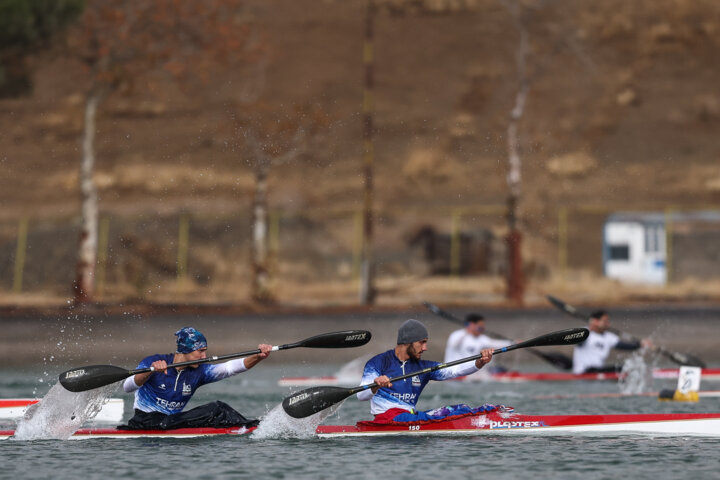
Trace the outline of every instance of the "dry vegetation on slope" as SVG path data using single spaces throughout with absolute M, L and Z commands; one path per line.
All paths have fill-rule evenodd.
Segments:
M 595 205 L 612 210 L 707 207 L 720 204 L 720 106 L 718 53 L 720 45 L 720 3 L 711 0 L 557 1 L 542 2 L 529 20 L 531 87 L 521 129 L 524 177 L 522 207 L 527 256 L 543 272 L 552 272 L 555 266 L 557 213 L 559 206 Z M 245 16 L 271 52 L 267 63 L 213 77 L 203 89 L 187 93 L 158 75 L 150 75 L 108 100 L 101 110 L 97 135 L 97 180 L 104 213 L 146 215 L 194 212 L 204 217 L 247 213 L 254 181 L 245 161 L 232 146 L 236 135 L 230 115 L 255 93 L 276 112 L 289 112 L 291 105 L 315 104 L 330 121 L 316 139 L 317 149 L 271 171 L 271 206 L 292 212 L 332 208 L 359 208 L 362 196 L 361 160 L 362 38 L 364 0 L 248 0 Z M 500 205 L 506 200 L 506 124 L 517 87 L 515 56 L 519 35 L 505 2 L 497 0 L 383 0 L 375 22 L 375 152 L 376 208 L 381 212 L 442 210 L 457 206 Z M 0 215 L 10 232 L 21 215 L 47 218 L 78 213 L 77 176 L 85 71 L 63 57 L 39 56 L 33 97 L 0 101 Z M 574 215 L 572 227 L 571 266 L 599 273 L 599 216 Z M 226 271 L 217 291 L 233 290 L 232 301 L 242 297 L 243 268 L 228 272 L 227 260 L 211 249 L 206 256 L 216 273 Z M 423 218 L 403 219 L 388 213 L 396 222 L 378 232 L 378 244 L 398 246 L 407 230 Z M 308 278 L 322 278 L 309 272 L 299 284 L 280 284 L 290 298 L 312 291 Z M 502 282 L 478 280 L 490 286 L 469 285 L 468 291 L 497 294 Z M 490 217 L 491 227 L 503 227 L 502 215 Z M 207 291 L 185 292 L 186 298 L 207 297 Z M 10 277 L 10 261 L 3 264 L 3 281 Z M 2 249 L 12 253 L 13 243 L 9 238 Z M 412 286 L 435 281 L 415 279 Z M 337 235 L 351 241 L 352 232 Z M 244 262 L 242 252 L 231 261 Z

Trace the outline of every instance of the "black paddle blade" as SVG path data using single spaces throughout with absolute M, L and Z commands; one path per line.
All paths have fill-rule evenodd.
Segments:
M 584 341 L 588 338 L 590 331 L 586 328 L 571 328 L 550 333 L 535 339 L 535 346 L 558 345 L 572 345 L 580 343 Z
M 64 388 L 71 392 L 81 392 L 97 388 L 111 384 L 129 377 L 132 374 L 126 369 L 110 365 L 92 365 L 77 368 L 64 372 L 59 375 L 59 381 Z
M 572 328 L 549 333 L 514 345 L 495 350 L 500 353 L 519 348 L 559 345 L 571 345 L 583 342 L 588 337 L 590 332 L 587 328 Z
M 569 305 L 557 298 L 550 295 L 546 295 L 546 298 L 557 308 L 579 319 L 588 320 L 588 316 L 587 316 L 580 312 L 573 306 Z
M 441 311 L 437 306 L 429 302 L 425 301 L 422 301 L 423 305 L 427 308 L 433 313 L 440 315 Z
M 371 332 L 363 330 L 347 330 L 322 334 L 309 338 L 300 342 L 300 346 L 311 348 L 348 348 L 361 346 L 367 344 L 372 337 Z
M 669 352 L 665 350 L 661 351 L 668 356 L 672 360 L 679 365 L 706 368 L 706 364 L 700 359 L 690 354 L 683 353 L 677 352 Z
M 282 403 L 283 408 L 288 415 L 295 418 L 305 418 L 321 411 L 333 405 L 342 401 L 357 391 L 355 389 L 327 386 L 321 386 L 303 390 L 292 395 L 284 399 Z
M 433 313 L 441 317 L 459 324 L 465 324 L 465 321 L 443 310 L 437 306 L 431 303 L 427 302 L 423 302 L 424 306 Z

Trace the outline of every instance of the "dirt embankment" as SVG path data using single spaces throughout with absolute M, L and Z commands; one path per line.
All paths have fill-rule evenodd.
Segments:
M 110 224 L 113 238 L 145 230 L 167 258 L 175 262 L 176 219 L 187 211 L 206 222 L 191 237 L 197 246 L 191 264 L 201 271 L 188 288 L 163 296 L 152 296 L 175 288 L 173 275 L 139 278 L 136 269 L 150 268 L 148 260 L 116 261 L 112 289 L 130 298 L 238 301 L 246 293 L 248 231 L 246 227 L 254 178 L 244 159 L 232 146 L 239 136 L 230 119 L 250 89 L 279 115 L 290 115 L 294 105 L 314 104 L 329 120 L 307 153 L 270 171 L 270 206 L 293 216 L 281 227 L 302 224 L 302 236 L 297 229 L 283 246 L 313 245 L 314 251 L 286 250 L 288 257 L 313 259 L 285 267 L 276 286 L 288 303 L 336 294 L 342 303 L 355 296 L 353 287 L 333 290 L 340 283 L 352 284 L 350 263 L 346 260 L 353 240 L 353 220 L 336 221 L 335 212 L 356 210 L 362 201 L 363 0 L 248 0 L 246 16 L 272 53 L 261 66 L 215 74 L 201 91 L 185 92 L 155 74 L 138 80 L 133 88 L 116 94 L 103 103 L 98 121 L 96 178 L 103 213 L 131 220 Z M 720 3 L 712 1 L 623 1 L 583 2 L 560 0 L 533 9 L 527 17 L 529 93 L 519 128 L 523 166 L 522 217 L 527 261 L 540 276 L 531 279 L 536 298 L 548 290 L 578 285 L 613 295 L 619 286 L 599 281 L 599 211 L 687 209 L 720 205 L 720 136 L 720 97 L 717 92 Z M 506 195 L 508 117 L 518 89 L 516 54 L 519 34 L 511 12 L 496 0 L 386 2 L 375 17 L 374 96 L 375 207 L 379 224 L 375 234 L 378 250 L 401 251 L 403 237 L 413 227 L 427 222 L 448 231 L 452 209 L 503 206 Z M 79 212 L 77 176 L 86 72 L 67 58 L 39 56 L 33 96 L 0 102 L 0 197 L 4 258 L 13 258 L 17 220 L 24 215 L 49 227 L 35 238 L 32 252 L 53 251 L 58 262 L 46 271 L 66 272 L 51 282 L 43 274 L 25 278 L 28 295 L 13 301 L 33 302 L 49 292 L 61 299 L 73 274 L 74 217 Z M 438 287 L 434 280 L 412 277 L 397 287 L 403 264 L 390 257 L 380 264 L 387 290 L 416 299 Z M 557 284 L 557 214 L 562 206 L 570 208 L 569 268 L 574 272 L 565 284 Z M 465 300 L 481 301 L 502 296 L 502 281 L 464 282 Z M 503 213 L 464 216 L 464 228 L 488 227 L 502 232 Z M 673 291 L 639 290 L 638 296 L 710 296 L 702 285 L 687 285 Z M 235 250 L 220 249 L 213 243 L 225 232 Z M 9 288 L 12 261 L 3 262 L 3 289 Z M 170 233 L 163 238 L 150 224 Z M 65 223 L 51 229 L 56 217 Z M 171 226 L 162 228 L 161 215 Z M 323 211 L 319 218 L 307 213 Z

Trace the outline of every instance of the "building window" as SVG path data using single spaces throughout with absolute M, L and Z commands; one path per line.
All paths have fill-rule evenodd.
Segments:
M 660 253 L 662 248 L 662 235 L 664 234 L 663 229 L 660 225 L 655 225 L 651 226 L 647 226 L 645 230 L 645 253 Z
M 609 260 L 620 261 L 628 261 L 630 257 L 629 252 L 629 247 L 626 243 L 622 245 L 609 245 Z

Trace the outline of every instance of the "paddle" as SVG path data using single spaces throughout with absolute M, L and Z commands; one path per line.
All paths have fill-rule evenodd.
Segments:
M 533 354 L 541 358 L 556 367 L 563 370 L 570 370 L 572 367 L 572 359 L 563 354 L 555 352 L 543 352 L 529 347 L 528 351 Z M 439 307 L 429 302 L 423 302 L 424 305 L 432 312 L 441 317 L 459 324 L 465 325 L 465 322 L 461 319 L 456 317 L 450 313 L 443 310 Z M 495 337 L 506 340 L 511 340 L 510 338 L 491 331 L 487 331 L 488 334 Z
M 375 383 L 351 388 L 324 386 L 313 387 L 303 390 L 285 398 L 282 403 L 283 408 L 287 414 L 295 418 L 303 418 L 319 412 L 339 402 L 356 393 L 379 386 Z M 585 340 L 590 333 L 586 328 L 572 328 L 546 334 L 520 343 L 493 350 L 493 355 L 521 348 L 557 345 L 569 345 L 579 343 Z M 403 379 L 464 363 L 481 357 L 482 353 L 447 363 L 443 363 L 418 371 L 391 378 L 390 383 Z
M 152 367 L 130 370 L 110 365 L 91 365 L 69 370 L 59 375 L 59 381 L 66 390 L 73 392 L 81 392 L 97 388 L 114 383 L 136 374 L 155 371 Z M 362 346 L 370 341 L 371 335 L 370 331 L 360 330 L 343 331 L 320 334 L 295 343 L 271 347 L 273 351 L 283 350 L 301 347 L 310 348 L 346 348 Z M 249 351 L 210 357 L 204 359 L 187 361 L 168 365 L 168 368 L 206 363 L 258 354 L 262 350 L 256 349 Z
M 679 365 L 694 366 L 702 368 L 706 367 L 705 362 L 690 354 L 670 351 L 658 346 L 652 348 L 661 354 L 666 356 L 671 360 Z M 548 294 L 547 298 L 554 306 L 568 314 L 582 320 L 588 321 L 590 316 L 580 312 L 574 307 Z M 612 328 L 607 329 L 616 334 L 626 338 L 630 341 L 639 342 L 637 338 L 625 332 Z

